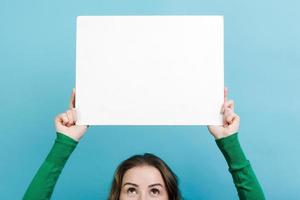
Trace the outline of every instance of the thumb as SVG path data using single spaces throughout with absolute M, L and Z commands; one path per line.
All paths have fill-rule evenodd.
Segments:
M 75 95 L 76 91 L 75 93 L 75 88 L 73 88 L 70 100 L 69 105 L 69 109 L 71 109 L 75 108 L 75 99 L 76 93 Z

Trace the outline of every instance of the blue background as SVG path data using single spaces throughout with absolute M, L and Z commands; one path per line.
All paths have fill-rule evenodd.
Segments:
M 229 98 L 235 101 L 237 114 L 241 116 L 240 141 L 258 177 L 268 199 L 300 199 L 300 134 L 299 127 L 300 95 L 298 86 L 300 81 L 300 50 L 299 1 L 222 1 L 212 0 L 206 1 L 138 0 L 100 1 L 93 0 L 77 1 L 73 0 L 57 1 L 30 0 L 26 1 L 0 0 L 0 104 L 1 108 L 0 131 L 0 199 L 21 199 L 31 180 L 52 146 L 55 138 L 54 117 L 67 109 L 71 90 L 75 84 L 75 57 L 76 15 L 224 15 L 225 25 L 225 84 L 229 89 Z M 237 199 L 237 195 L 224 158 L 217 147 L 214 140 L 205 126 L 100 126 L 91 127 L 72 155 L 59 179 L 53 194 L 53 199 L 106 199 L 114 170 L 118 163 L 132 154 L 147 152 L 155 153 L 166 161 L 180 178 L 180 187 L 185 199 Z

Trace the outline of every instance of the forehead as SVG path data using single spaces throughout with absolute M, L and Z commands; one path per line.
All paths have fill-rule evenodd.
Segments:
M 150 166 L 136 166 L 138 167 L 134 167 L 126 171 L 123 177 L 122 184 L 122 185 L 127 182 L 133 183 L 139 185 L 149 185 L 159 183 L 163 185 L 164 187 L 164 183 L 163 178 L 160 172 L 157 168 Z

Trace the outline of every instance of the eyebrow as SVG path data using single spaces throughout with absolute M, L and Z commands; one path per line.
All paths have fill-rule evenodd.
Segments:
M 156 184 L 152 184 L 147 187 L 150 187 L 159 186 L 163 188 L 163 185 L 159 183 L 154 183 Z
M 135 186 L 136 187 L 140 187 L 138 185 L 133 183 L 127 182 L 124 184 L 123 183 L 123 187 L 127 185 Z M 154 183 L 156 184 L 152 184 L 147 187 L 150 187 L 159 186 L 163 188 L 163 185 L 159 183 Z
M 138 187 L 138 185 L 133 183 L 127 182 L 123 185 L 123 187 L 127 185 L 129 185 L 133 186 Z

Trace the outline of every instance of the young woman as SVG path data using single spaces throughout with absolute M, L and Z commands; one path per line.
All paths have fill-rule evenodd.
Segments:
M 116 170 L 113 179 L 110 193 L 108 199 L 111 200 L 149 200 L 153 199 L 160 200 L 178 200 L 182 199 L 181 194 L 179 190 L 177 177 L 164 161 L 152 154 L 147 153 L 143 155 L 135 155 L 122 162 Z M 33 200 L 37 199 L 42 200 L 50 199 L 57 180 L 66 162 L 80 140 L 87 130 L 88 126 L 83 126 L 75 125 L 76 120 L 75 99 L 75 90 L 73 90 L 71 97 L 69 110 L 63 113 L 58 115 L 55 119 L 56 132 L 57 136 L 54 144 L 47 157 L 37 172 L 23 197 L 24 200 Z M 221 109 L 223 116 L 223 126 L 208 126 L 209 131 L 215 139 L 217 145 L 224 156 L 227 163 L 240 199 L 247 200 L 258 200 L 265 199 L 262 189 L 247 158 L 243 152 L 238 139 L 238 134 L 240 118 L 234 111 L 234 104 L 233 100 L 227 100 L 228 89 L 224 88 L 224 103 Z

